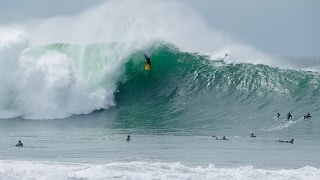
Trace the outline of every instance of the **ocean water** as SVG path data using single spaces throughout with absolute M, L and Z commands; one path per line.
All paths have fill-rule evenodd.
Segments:
M 153 1 L 157 4 L 148 18 L 140 11 L 148 1 L 140 1 L 136 4 L 126 1 L 110 1 L 100 7 L 74 17 L 60 17 L 16 27 L 1 27 L 0 35 L 0 179 L 286 179 L 320 179 L 320 124 L 319 120 L 320 100 L 320 57 L 272 57 L 244 45 L 229 44 L 227 38 L 223 35 L 205 26 L 201 18 L 189 8 L 175 2 Z M 118 23 L 127 18 L 119 15 L 116 7 L 121 7 L 131 13 L 131 19 L 124 21 L 124 27 Z M 152 70 L 144 71 L 144 53 L 148 54 L 152 61 Z M 180 27 L 172 26 L 181 19 L 187 10 L 190 21 Z M 104 20 L 106 25 L 96 25 L 92 20 Z M 277 142 L 294 138 L 294 144 Z M 18 140 L 22 140 L 24 147 L 14 147 Z M 226 135 L 227 141 L 217 140 L 213 136 L 222 137 Z M 292 120 L 286 120 L 286 115 L 289 111 L 293 116 Z M 302 117 L 310 112 L 313 118 L 307 119 Z M 189 33 L 195 30 L 200 33 L 191 37 Z M 139 29 L 146 23 L 152 24 L 147 28 Z M 55 34 L 61 30 L 57 27 L 64 27 L 64 32 Z M 131 142 L 126 141 L 127 135 L 131 135 Z M 84 27 L 85 22 L 90 23 L 90 28 Z M 163 12 L 163 7 L 174 11 Z M 255 133 L 256 138 L 251 138 L 250 133 Z M 163 16 L 167 12 L 172 16 Z M 198 29 L 193 29 L 195 23 Z M 277 113 L 282 114 L 278 119 Z

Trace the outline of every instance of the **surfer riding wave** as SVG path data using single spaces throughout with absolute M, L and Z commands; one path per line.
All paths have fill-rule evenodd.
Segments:
M 145 64 L 145 68 L 146 70 L 150 70 L 151 66 L 151 61 L 150 57 L 148 57 L 145 53 L 144 55 L 146 60 Z

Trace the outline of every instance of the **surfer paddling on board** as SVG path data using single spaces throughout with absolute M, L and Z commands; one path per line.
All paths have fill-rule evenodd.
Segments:
M 277 142 L 284 143 L 289 143 L 293 144 L 294 143 L 294 139 L 293 138 L 289 141 L 280 140 Z
M 211 136 L 216 138 L 216 140 L 228 140 L 224 135 L 221 139 L 217 138 L 219 137 L 212 135 L 214 136 Z
M 151 66 L 151 61 L 150 57 L 148 57 L 145 53 L 144 55 L 146 60 L 145 64 L 145 68 L 146 70 L 150 70 Z
M 307 115 L 304 115 L 304 119 L 307 119 L 312 117 L 309 112 Z

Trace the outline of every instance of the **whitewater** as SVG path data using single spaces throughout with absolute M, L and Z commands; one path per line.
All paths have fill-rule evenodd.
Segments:
M 58 16 L 45 19 L 37 19 L 17 24 L 0 25 L 0 142 L 0 179 L 320 179 L 319 111 L 320 107 L 320 58 L 288 57 L 281 57 L 264 53 L 253 47 L 236 41 L 228 35 L 208 25 L 202 16 L 194 9 L 179 1 L 152 1 L 142 0 L 134 1 L 125 0 L 121 1 L 108 1 L 76 15 L 68 16 Z M 152 58 L 152 68 L 149 72 L 143 69 L 145 52 Z M 295 138 L 295 144 L 279 144 L 278 140 L 289 140 Z M 229 140 L 224 142 L 213 139 L 213 135 L 220 137 L 225 135 Z M 20 138 L 25 145 L 22 149 L 13 146 Z M 289 111 L 295 117 L 287 122 L 286 115 Z M 313 118 L 305 120 L 302 116 L 310 112 Z M 133 139 L 129 143 L 124 140 L 129 133 Z M 258 135 L 256 139 L 248 136 L 253 132 Z M 282 114 L 278 119 L 277 113 Z

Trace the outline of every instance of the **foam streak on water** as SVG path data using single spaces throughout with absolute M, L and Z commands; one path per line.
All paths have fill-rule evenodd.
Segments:
M 136 179 L 134 180 L 143 179 L 184 179 L 195 180 L 199 179 L 206 180 L 214 179 L 229 180 L 254 180 L 258 179 L 265 180 L 273 179 L 282 180 L 292 179 L 301 180 L 316 180 L 320 178 L 320 170 L 313 167 L 305 167 L 297 169 L 268 170 L 260 169 L 255 169 L 250 166 L 244 166 L 237 168 L 218 168 L 213 165 L 209 165 L 208 167 L 189 167 L 179 163 L 149 162 L 117 162 L 104 164 L 100 165 L 80 164 L 45 162 L 6 161 L 0 161 L 0 178 L 3 179 L 45 179 L 49 180 L 60 179 L 76 179 L 74 180 L 87 179 L 93 180 L 100 179 Z

